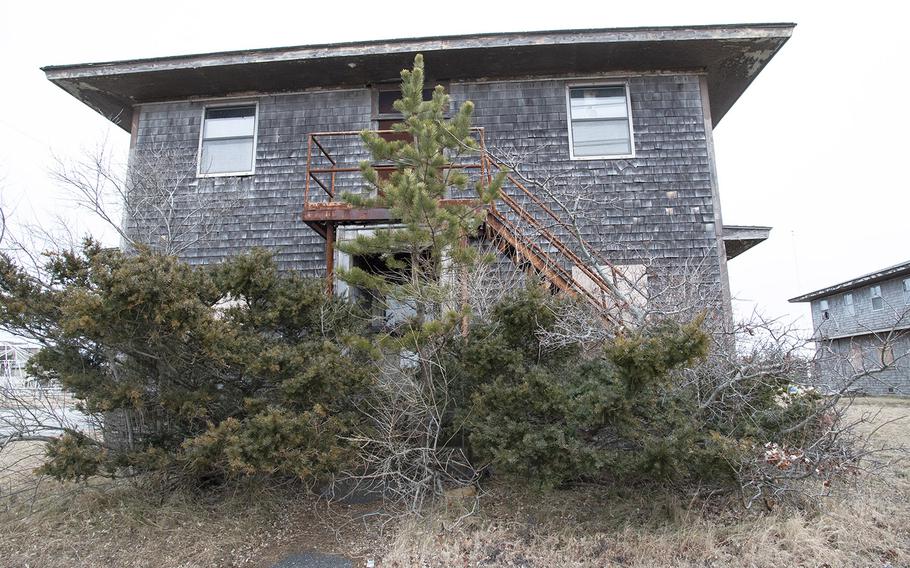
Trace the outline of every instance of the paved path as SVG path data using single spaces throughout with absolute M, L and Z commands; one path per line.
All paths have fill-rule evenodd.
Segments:
M 302 553 L 291 555 L 285 558 L 271 568 L 354 568 L 351 561 L 343 557 L 318 553 Z

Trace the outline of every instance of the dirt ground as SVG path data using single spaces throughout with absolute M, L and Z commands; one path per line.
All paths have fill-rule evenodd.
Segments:
M 513 490 L 503 485 L 488 487 L 479 512 L 452 527 L 464 504 L 448 502 L 422 519 L 391 523 L 370 505 L 332 506 L 289 488 L 240 488 L 216 495 L 188 495 L 176 492 L 163 497 L 123 482 L 93 481 L 86 485 L 63 485 L 47 481 L 35 488 L 29 471 L 40 457 L 40 446 L 22 446 L 0 453 L 0 473 L 15 463 L 20 477 L 0 476 L 0 564 L 4 567 L 193 567 L 236 566 L 266 568 L 287 554 L 308 550 L 344 554 L 361 566 L 373 558 L 377 567 L 446 566 L 524 566 L 528 567 L 647 566 L 769 566 L 860 566 L 889 567 L 910 566 L 910 464 L 903 461 L 880 477 L 859 479 L 856 490 L 828 498 L 822 512 L 801 512 L 790 509 L 758 513 L 681 501 L 671 493 L 585 487 L 547 494 Z M 858 400 L 852 412 L 880 411 L 880 422 L 908 415 L 907 419 L 886 425 L 875 434 L 881 440 L 910 443 L 910 400 L 871 398 Z

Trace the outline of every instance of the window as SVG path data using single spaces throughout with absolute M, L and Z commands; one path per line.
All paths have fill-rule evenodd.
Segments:
M 567 92 L 569 123 L 570 155 L 571 159 L 587 159 L 629 157 L 634 155 L 629 97 L 627 85 L 606 85 L 569 87 Z
M 244 105 L 246 106 L 210 107 L 205 109 L 200 145 L 198 175 L 245 175 L 252 174 L 254 170 L 256 127 L 256 105 Z
M 903 286 L 904 300 L 905 304 L 910 304 L 910 278 L 904 279 L 902 284 Z
M 379 130 L 390 130 L 393 124 L 398 123 L 402 121 L 402 114 L 394 108 L 394 102 L 403 97 L 398 83 L 393 85 L 380 85 L 374 88 L 373 93 L 373 116 L 376 121 L 376 125 Z M 423 89 L 422 94 L 423 100 L 428 101 L 432 100 L 433 94 L 436 86 Z M 400 135 L 383 135 L 384 138 L 391 139 L 407 139 Z M 443 86 L 448 93 L 448 84 L 443 82 Z M 431 84 L 428 80 L 426 84 Z
M 894 359 L 893 346 L 889 343 L 887 343 L 881 347 L 881 357 L 880 362 L 883 367 L 890 366 L 894 364 Z
M 855 343 L 851 343 L 850 347 L 849 362 L 854 370 L 858 370 L 862 368 L 864 363 L 863 358 L 863 351 L 860 345 Z
M 854 301 L 852 293 L 848 293 L 844 295 L 844 305 L 845 313 L 851 316 L 855 316 L 855 310 Z
M 872 311 L 878 311 L 883 309 L 883 301 L 881 293 L 881 287 L 877 285 L 871 287 L 871 295 Z

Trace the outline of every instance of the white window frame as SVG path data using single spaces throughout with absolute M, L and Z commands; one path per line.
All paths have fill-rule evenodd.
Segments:
M 844 293 L 844 305 L 845 311 L 847 315 L 854 316 L 856 315 L 855 308 L 855 300 L 852 293 Z M 847 298 L 850 298 L 848 303 Z
M 904 297 L 904 303 L 910 305 L 910 278 L 904 278 L 902 281 L 902 286 Z
M 259 100 L 244 100 L 210 104 L 205 105 L 202 109 L 200 124 L 199 139 L 197 153 L 197 178 L 208 178 L 229 177 L 250 176 L 255 175 L 256 164 L 257 160 L 258 136 Z M 206 115 L 208 110 L 213 109 L 220 109 L 236 107 L 250 107 L 254 107 L 253 137 L 252 152 L 251 169 L 246 171 L 208 173 L 203 173 L 201 169 Z
M 612 81 L 610 82 L 570 82 L 566 84 L 565 95 L 566 99 L 567 121 L 567 127 L 569 143 L 569 152 L 570 160 L 595 160 L 626 159 L 635 157 L 635 141 L 631 102 L 630 86 L 628 81 Z M 621 85 L 625 91 L 627 111 L 630 148 L 630 153 L 624 154 L 616 154 L 593 156 L 575 156 L 574 149 L 574 141 L 572 129 L 573 121 L 571 111 L 571 90 L 578 88 L 616 87 Z
M 884 303 L 883 298 L 881 292 L 881 285 L 871 285 L 870 288 L 870 302 L 872 311 L 882 311 L 884 308 Z M 875 307 L 874 298 L 878 298 L 882 300 L 881 307 L 877 308 Z

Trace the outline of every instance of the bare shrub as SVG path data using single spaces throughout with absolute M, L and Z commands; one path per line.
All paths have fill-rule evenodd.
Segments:
M 79 489 L 79 484 L 58 485 L 53 481 L 36 471 L 45 461 L 46 442 L 55 440 L 65 432 L 81 432 L 90 439 L 99 439 L 101 430 L 100 416 L 83 414 L 75 408 L 75 401 L 59 388 L 35 386 L 26 388 L 9 385 L 0 386 L 0 510 L 17 508 L 32 511 L 43 507 L 51 497 L 42 487 L 51 483 L 58 487 L 59 493 L 55 498 Z
M 95 152 L 76 162 L 59 161 L 52 173 L 54 178 L 75 200 L 77 204 L 92 213 L 117 232 L 125 246 L 132 247 L 143 245 L 163 254 L 180 255 L 214 236 L 223 220 L 238 213 L 243 192 L 234 182 L 212 184 L 196 180 L 196 161 L 187 161 L 185 150 L 163 146 L 149 146 L 132 152 L 127 168 L 113 160 L 108 149 L 103 144 Z
M 363 426 L 350 440 L 358 450 L 357 470 L 345 472 L 337 478 L 332 497 L 342 498 L 361 493 L 374 493 L 382 496 L 386 514 L 393 518 L 401 514 L 420 515 L 429 504 L 449 490 L 473 485 L 479 481 L 479 474 L 465 454 L 459 440 L 452 439 L 451 416 L 455 408 L 447 373 L 435 359 L 428 358 L 425 348 L 403 356 L 401 361 L 388 359 L 379 371 L 381 377 L 374 386 L 372 395 L 361 406 L 360 411 L 365 419 Z M 436 371 L 430 375 L 413 372 L 415 366 L 436 365 Z M 433 380 L 426 384 L 427 376 Z
M 723 458 L 733 474 L 747 509 L 757 503 L 773 508 L 783 501 L 817 505 L 819 497 L 830 495 L 833 486 L 851 482 L 861 473 L 876 474 L 906 456 L 906 447 L 899 441 L 875 444 L 867 425 L 876 423 L 877 416 L 850 412 L 856 396 L 863 394 L 863 386 L 880 381 L 885 374 L 906 364 L 907 355 L 893 348 L 903 336 L 904 313 L 889 330 L 873 332 L 859 354 L 839 352 L 817 332 L 809 335 L 793 323 L 769 319 L 754 312 L 748 320 L 735 322 L 718 315 L 706 318 L 704 328 L 712 336 L 712 349 L 701 363 L 681 370 L 663 396 L 695 400 L 697 430 L 717 433 L 739 441 Z M 720 292 L 709 277 L 707 260 L 690 264 L 668 273 L 650 275 L 644 327 L 668 319 L 686 322 L 716 303 Z M 598 345 L 612 341 L 617 331 L 585 302 L 557 303 L 556 326 L 538 331 L 542 343 L 554 349 L 580 344 L 596 351 Z
M 869 424 L 885 425 L 875 413 L 852 411 L 859 383 L 876 377 L 900 364 L 902 357 L 855 370 L 844 358 L 826 369 L 825 383 L 838 386 L 826 389 L 819 388 L 818 365 L 813 355 L 818 341 L 795 326 L 753 314 L 750 320 L 715 329 L 714 348 L 704 364 L 681 373 L 678 388 L 692 389 L 698 398 L 701 418 L 707 428 L 740 432 L 748 446 L 745 452 L 730 462 L 739 484 L 744 505 L 748 508 L 758 502 L 771 509 L 782 501 L 814 505 L 818 498 L 830 495 L 834 485 L 853 482 L 860 473 L 876 474 L 906 455 L 906 446 L 899 440 L 875 441 L 875 429 L 868 429 Z

